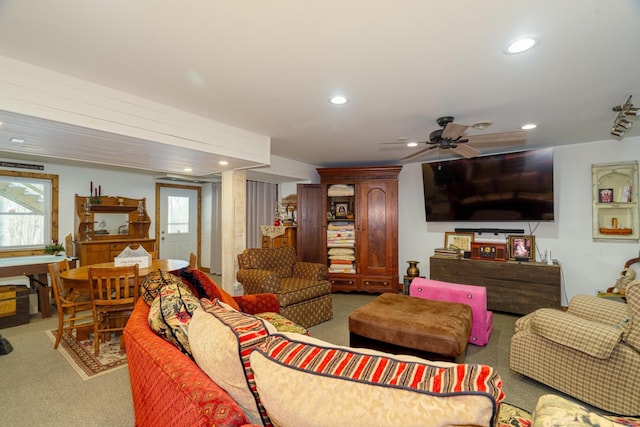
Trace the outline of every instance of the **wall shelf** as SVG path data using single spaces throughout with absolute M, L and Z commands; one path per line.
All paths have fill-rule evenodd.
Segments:
M 640 228 L 638 222 L 638 161 L 616 163 L 600 164 L 592 164 L 592 190 L 593 240 L 638 240 L 640 236 Z

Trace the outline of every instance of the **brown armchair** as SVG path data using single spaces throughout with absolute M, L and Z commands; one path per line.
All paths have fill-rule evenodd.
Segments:
M 298 324 L 307 327 L 316 325 L 332 318 L 331 284 L 328 279 L 328 270 L 326 265 L 318 263 L 302 262 L 297 261 L 296 251 L 294 247 L 285 246 L 276 248 L 255 248 L 245 249 L 238 257 L 239 269 L 236 275 L 237 280 L 243 287 L 246 294 L 272 293 L 276 295 L 279 304 L 280 314 Z

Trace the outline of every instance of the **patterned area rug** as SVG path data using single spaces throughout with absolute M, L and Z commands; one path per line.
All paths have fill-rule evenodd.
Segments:
M 100 344 L 100 355 L 96 358 L 94 352 L 94 342 L 91 335 L 89 339 L 79 341 L 65 332 L 62 336 L 58 349 L 69 363 L 80 376 L 85 381 L 108 373 L 121 368 L 127 366 L 126 354 L 124 350 L 120 350 L 119 336 L 113 336 L 110 342 Z M 46 331 L 47 335 L 54 344 L 57 329 Z

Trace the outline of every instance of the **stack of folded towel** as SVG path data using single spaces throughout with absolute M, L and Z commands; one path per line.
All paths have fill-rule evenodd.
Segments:
M 355 250 L 352 248 L 330 248 L 328 252 L 330 265 L 329 266 L 329 271 L 332 273 L 355 273 Z
M 355 273 L 355 269 L 354 265 L 355 259 L 355 230 L 353 222 L 333 222 L 328 225 L 327 234 L 327 243 L 329 259 L 329 271 L 335 273 Z

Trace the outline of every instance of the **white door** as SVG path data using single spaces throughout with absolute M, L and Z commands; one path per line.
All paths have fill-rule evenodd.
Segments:
M 161 186 L 160 190 L 159 247 L 159 259 L 177 259 L 188 260 L 191 252 L 198 254 L 198 193 L 198 189 L 168 186 Z

